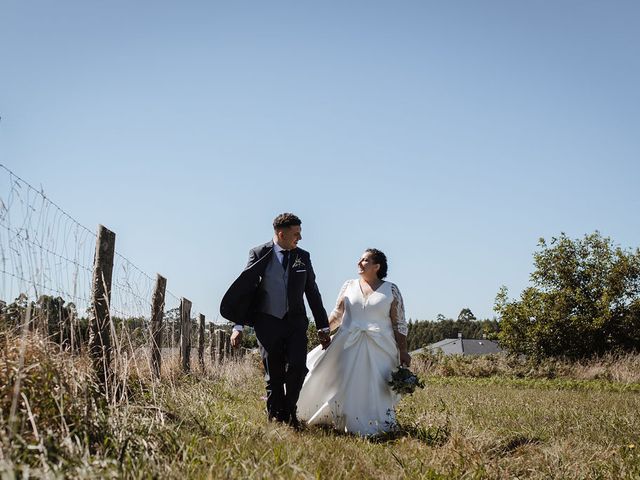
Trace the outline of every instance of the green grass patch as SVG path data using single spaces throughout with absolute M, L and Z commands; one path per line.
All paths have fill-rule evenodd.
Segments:
M 461 385 L 498 386 L 512 388 L 546 390 L 565 390 L 640 393 L 640 383 L 626 383 L 614 382 L 603 380 L 575 380 L 563 378 L 559 379 L 537 379 L 498 377 L 484 377 L 480 378 L 466 377 L 445 377 L 429 376 L 424 381 L 429 385 Z
M 459 478 L 548 478 L 567 479 L 640 477 L 640 418 L 640 396 L 635 389 L 604 381 L 571 381 L 564 379 L 473 378 L 428 376 L 426 387 L 403 399 L 398 408 L 399 431 L 365 439 L 324 428 L 307 428 L 300 432 L 266 421 L 263 380 L 259 365 L 252 360 L 208 367 L 206 371 L 184 376 L 173 361 L 167 360 L 161 381 L 151 381 L 143 367 L 147 359 L 141 358 L 138 371 L 122 399 L 102 403 L 92 400 L 92 389 L 81 385 L 90 381 L 85 359 L 50 350 L 46 345 L 35 341 L 27 346 L 23 370 L 18 369 L 18 348 L 4 350 L 0 362 L 12 382 L 22 374 L 25 388 L 16 401 L 16 417 L 10 422 L 5 405 L 11 407 L 14 383 L 0 385 L 7 400 L 0 417 L 0 474 L 3 478 L 30 477 L 109 478 L 211 478 L 292 479 L 417 478 L 436 479 Z

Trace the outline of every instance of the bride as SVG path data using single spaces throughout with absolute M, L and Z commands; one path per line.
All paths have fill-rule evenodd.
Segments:
M 407 351 L 406 337 L 408 329 L 405 319 L 403 301 L 397 285 L 383 280 L 387 273 L 387 259 L 383 252 L 376 249 L 366 249 L 358 263 L 360 279 L 347 280 L 341 289 L 335 308 L 329 318 L 331 330 L 340 327 L 326 351 L 319 346 L 308 354 L 307 361 L 308 372 L 298 400 L 298 417 L 309 425 L 331 425 L 339 430 L 365 436 L 392 430 L 396 425 L 394 408 L 400 398 L 388 385 L 392 371 L 400 364 L 410 366 L 411 358 Z

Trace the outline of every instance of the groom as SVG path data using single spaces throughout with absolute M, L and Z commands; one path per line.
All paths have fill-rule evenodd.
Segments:
M 267 411 L 269 419 L 288 423 L 297 428 L 296 405 L 307 370 L 306 365 L 308 319 L 303 298 L 305 294 L 312 312 L 321 344 L 326 349 L 331 342 L 327 317 L 315 279 L 309 253 L 296 247 L 301 238 L 301 219 L 290 213 L 282 213 L 273 220 L 274 235 L 273 240 L 250 250 L 248 264 L 223 297 L 220 308 L 221 316 L 235 323 L 231 340 L 232 347 L 238 347 L 242 339 L 242 332 L 245 325 L 254 327 L 264 365 L 267 395 Z

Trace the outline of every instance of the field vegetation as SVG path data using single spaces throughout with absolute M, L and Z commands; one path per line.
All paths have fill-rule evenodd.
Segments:
M 183 373 L 175 346 L 179 340 L 177 309 L 165 311 L 164 354 L 160 379 L 152 376 L 148 362 L 149 324 L 145 318 L 110 318 L 113 352 L 108 386 L 99 385 L 86 345 L 89 320 L 79 316 L 73 304 L 43 294 L 36 302 L 21 294 L 13 303 L 0 302 L 0 478 L 329 478 L 600 479 L 640 479 L 640 250 L 623 250 L 597 232 L 574 241 L 563 235 L 540 243 L 540 251 L 534 254 L 533 284 L 513 300 L 503 288 L 495 300 L 499 320 L 477 322 L 470 309 L 463 309 L 456 321 L 439 318 L 437 322 L 411 322 L 409 338 L 418 347 L 443 335 L 468 334 L 495 337 L 510 354 L 479 357 L 416 354 L 412 367 L 425 381 L 425 388 L 403 398 L 398 408 L 398 429 L 373 438 L 360 438 L 327 428 L 304 428 L 301 432 L 266 420 L 261 361 L 254 355 L 202 367 L 193 358 L 191 374 Z M 315 330 L 310 329 L 310 346 L 316 345 Z M 246 348 L 254 345 L 255 337 L 248 336 Z
M 414 368 L 426 381 L 426 388 L 404 398 L 398 409 L 399 431 L 367 440 L 326 429 L 308 428 L 301 432 L 265 421 L 262 374 L 259 361 L 254 356 L 184 375 L 179 369 L 177 356 L 166 356 L 160 381 L 152 380 L 143 349 L 119 352 L 114 385 L 106 397 L 97 392 L 88 356 L 70 353 L 30 332 L 18 337 L 15 333 L 2 333 L 0 363 L 2 414 L 0 418 L 0 475 L 4 478 L 50 477 L 96 478 L 579 478 L 636 478 L 640 477 L 639 355 L 601 357 L 580 363 L 557 360 L 536 365 L 515 357 L 488 357 L 472 359 L 458 357 L 422 356 L 415 359 Z

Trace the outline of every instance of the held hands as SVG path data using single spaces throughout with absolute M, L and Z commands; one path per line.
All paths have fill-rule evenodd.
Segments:
M 237 348 L 241 346 L 243 334 L 242 331 L 234 330 L 232 333 L 230 341 L 233 348 Z
M 408 352 L 404 351 L 400 351 L 400 363 L 401 365 L 405 365 L 406 367 L 410 367 L 411 361 L 411 357 Z
M 318 331 L 318 338 L 322 347 L 323 351 L 327 349 L 331 342 L 331 338 L 329 333 L 321 331 Z

